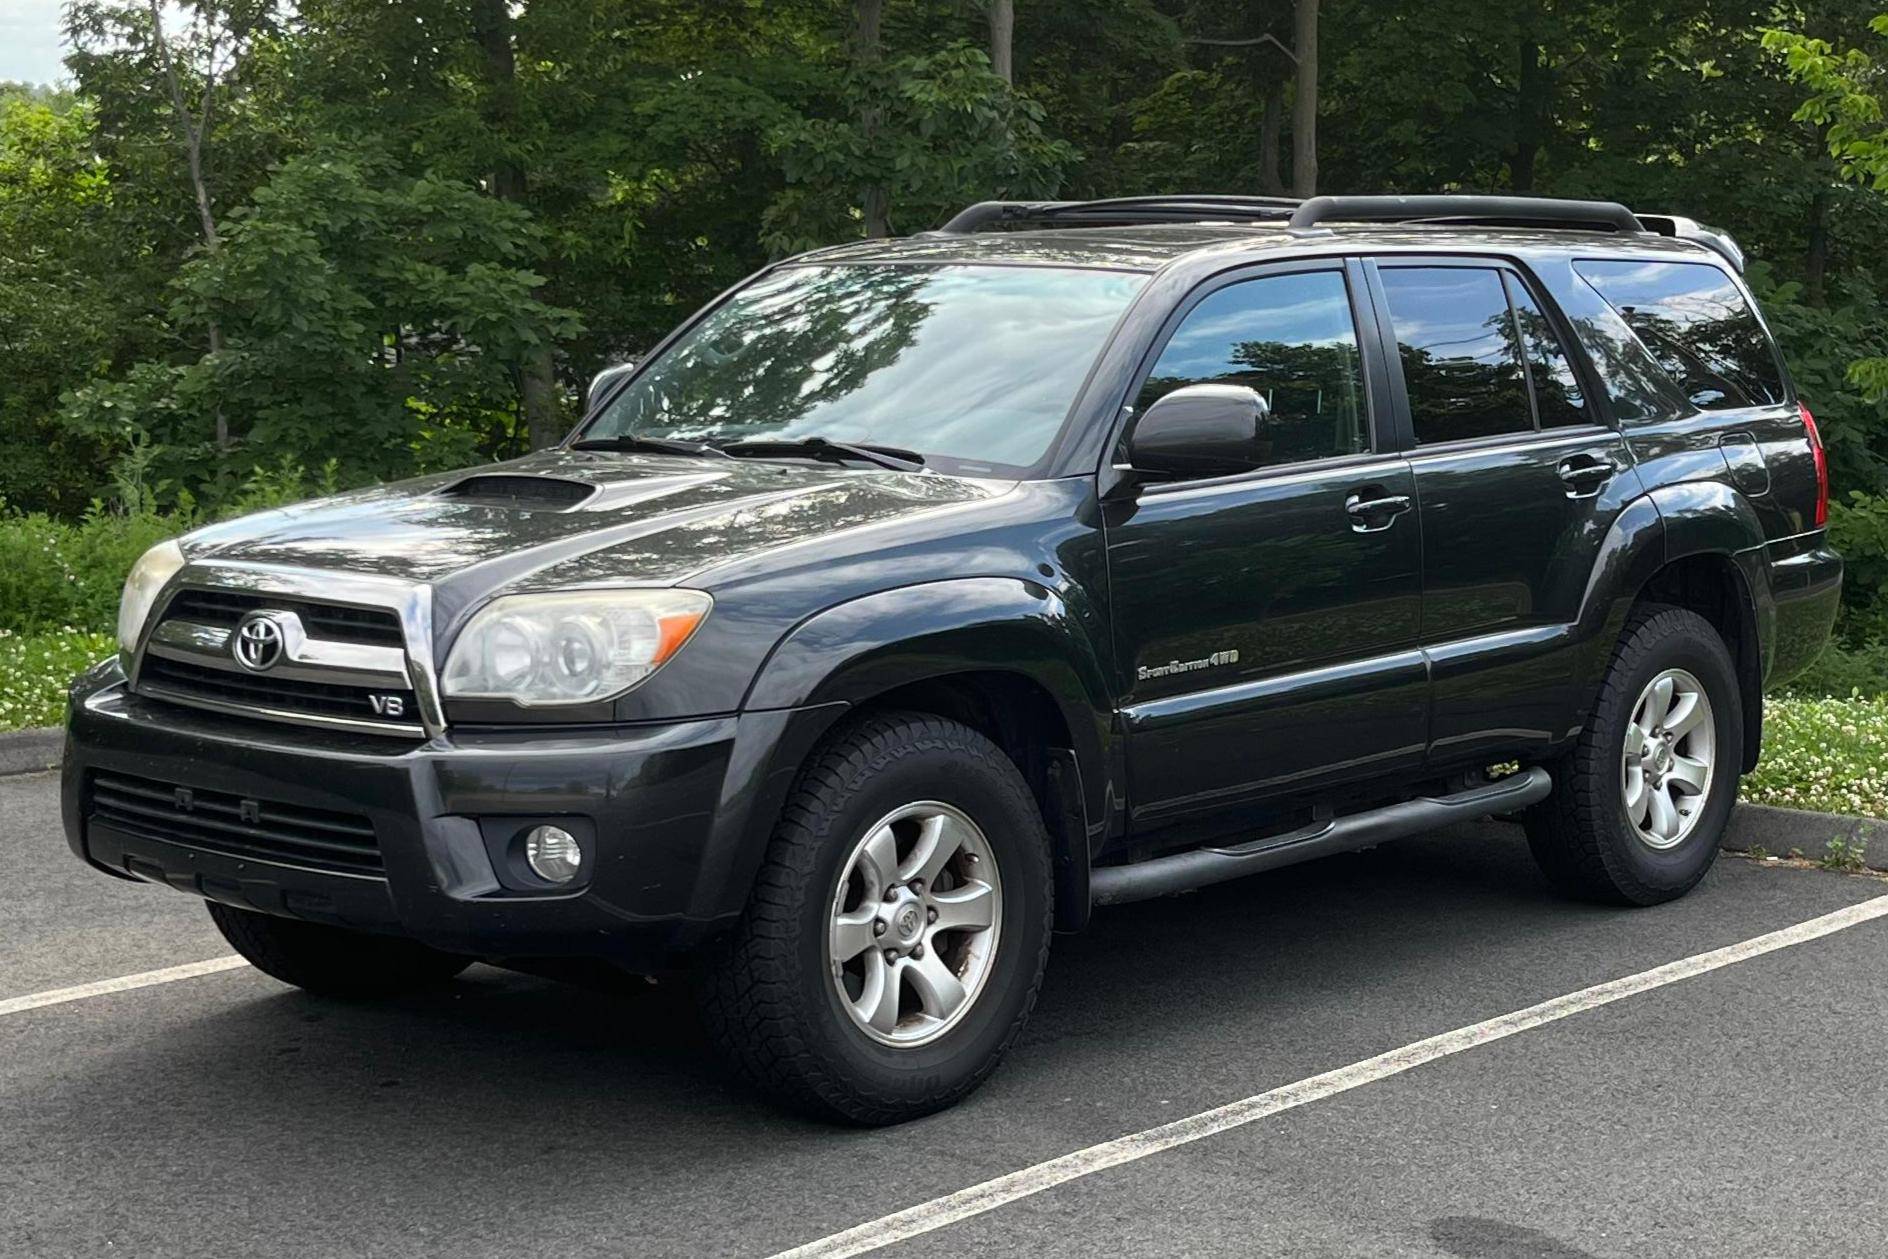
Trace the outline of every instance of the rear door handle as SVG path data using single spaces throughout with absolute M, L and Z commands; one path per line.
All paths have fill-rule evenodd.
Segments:
M 1382 531 L 1389 528 L 1398 516 L 1411 509 L 1412 503 L 1408 495 L 1382 495 L 1366 498 L 1363 491 L 1351 494 L 1345 501 L 1345 511 L 1349 515 L 1351 530 L 1362 533 Z
M 1617 466 L 1608 459 L 1585 455 L 1578 455 L 1562 460 L 1556 467 L 1557 474 L 1568 487 L 1568 497 L 1583 498 L 1596 496 L 1617 470 Z

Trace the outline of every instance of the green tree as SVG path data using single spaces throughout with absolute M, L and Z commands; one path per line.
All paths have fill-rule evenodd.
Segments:
M 75 428 L 130 443 L 149 437 L 159 454 L 153 470 L 160 489 L 215 483 L 218 451 L 201 438 L 200 416 L 218 413 L 244 417 L 236 434 L 252 466 L 288 459 L 312 467 L 333 456 L 346 482 L 386 478 L 522 449 L 526 435 L 507 424 L 507 367 L 576 329 L 576 316 L 536 299 L 543 277 L 528 269 L 543 240 L 523 210 L 455 181 L 431 176 L 407 177 L 383 156 L 338 149 L 289 158 L 221 227 L 222 247 L 195 257 L 180 271 L 170 315 L 177 323 L 222 327 L 223 349 L 188 362 L 140 364 L 121 379 L 76 393 L 66 412 Z

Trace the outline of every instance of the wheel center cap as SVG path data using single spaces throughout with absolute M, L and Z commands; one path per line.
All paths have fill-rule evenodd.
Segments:
M 900 939 L 909 942 L 917 937 L 923 925 L 925 916 L 920 906 L 915 902 L 911 902 L 898 909 L 893 916 L 893 928 Z
M 1670 759 L 1669 749 L 1662 743 L 1655 746 L 1652 759 L 1655 767 L 1662 771 L 1667 767 Z

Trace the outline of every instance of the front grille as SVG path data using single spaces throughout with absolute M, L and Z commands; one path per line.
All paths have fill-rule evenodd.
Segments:
M 312 869 L 358 875 L 385 876 L 381 854 L 371 822 L 364 816 L 242 797 L 227 792 L 181 787 L 140 777 L 100 773 L 90 778 L 90 819 L 126 833 L 229 856 L 291 864 Z
M 340 718 L 379 723 L 411 723 L 417 721 L 417 701 L 413 691 L 321 683 L 264 674 L 253 674 L 202 666 L 159 655 L 146 654 L 138 676 L 140 689 L 150 686 L 235 707 L 270 710 L 276 714 Z M 370 696 L 397 699 L 398 705 L 384 705 L 391 713 L 375 708 Z
M 249 611 L 265 608 L 296 612 L 310 636 L 338 641 L 403 648 L 404 638 L 399 617 L 391 610 L 312 602 L 233 591 L 185 589 L 173 596 L 165 610 L 163 621 L 179 620 L 231 629 Z

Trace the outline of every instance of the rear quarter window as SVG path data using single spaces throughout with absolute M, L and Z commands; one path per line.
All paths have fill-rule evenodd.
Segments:
M 1701 410 L 1721 410 L 1782 403 L 1785 393 L 1779 359 L 1764 329 L 1738 287 L 1722 270 L 1708 263 L 1587 259 L 1574 262 L 1575 272 L 1623 317 L 1637 338 L 1690 403 Z

